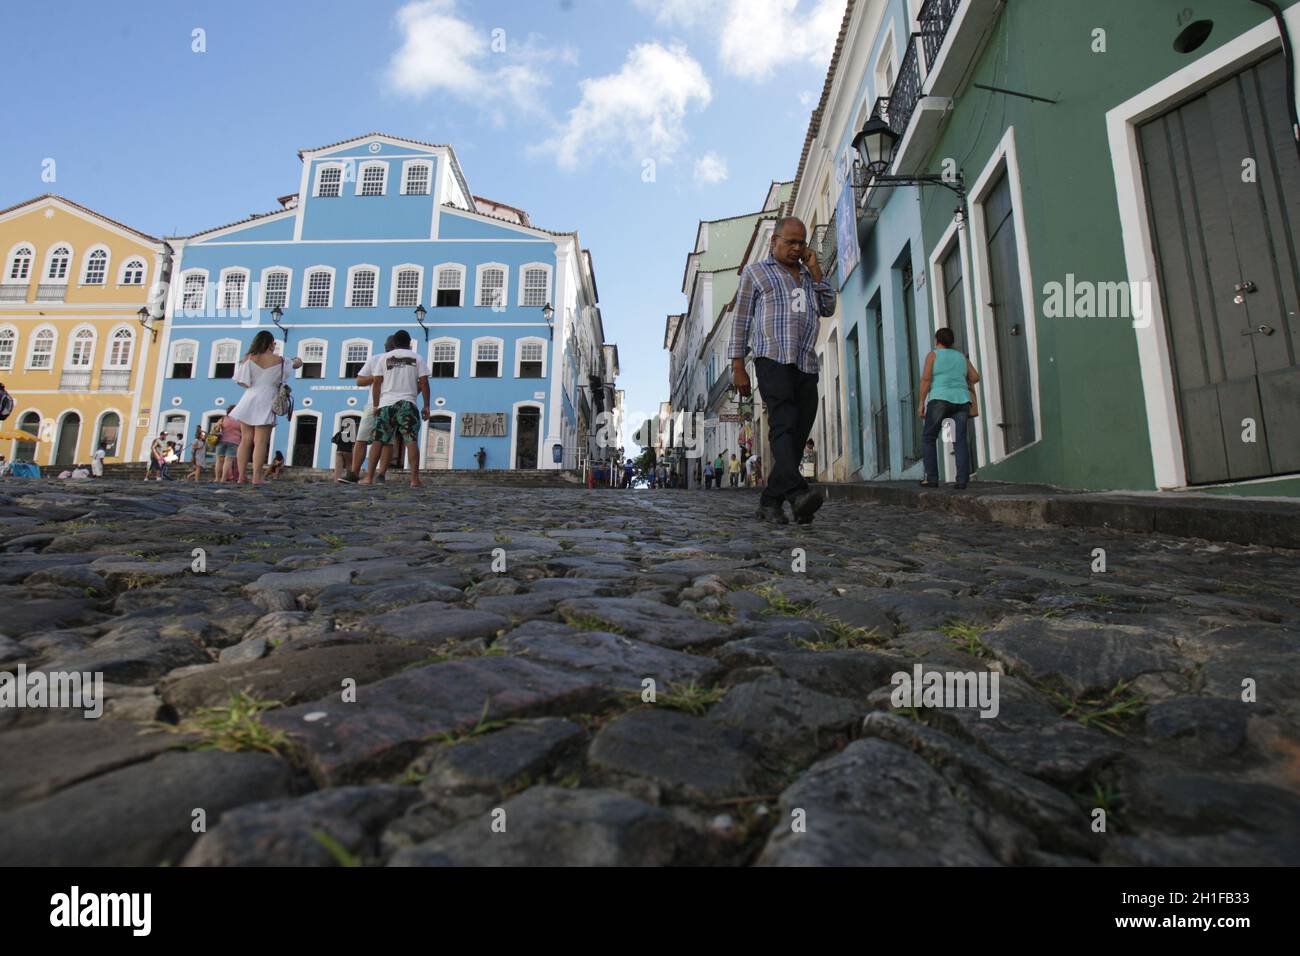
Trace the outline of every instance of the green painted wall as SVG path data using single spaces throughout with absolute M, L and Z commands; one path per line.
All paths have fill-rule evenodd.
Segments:
M 1107 111 L 1258 24 L 1272 19 L 1265 8 L 1240 0 L 1013 0 L 1004 6 L 968 84 L 959 92 L 926 168 L 938 172 L 945 157 L 956 157 L 970 185 L 981 172 L 1009 126 L 1015 127 L 1037 321 L 1042 440 L 999 463 L 979 468 L 980 480 L 1044 482 L 1093 489 L 1151 489 L 1154 481 L 1135 334 L 1129 318 L 1043 318 L 1044 285 L 1073 273 L 1077 281 L 1110 282 L 1127 280 L 1114 175 L 1105 121 Z M 923 196 L 923 227 L 928 256 L 951 221 L 951 193 L 929 188 Z M 1182 55 L 1172 48 L 1186 10 L 1215 24 L 1208 40 L 1196 51 Z M 1058 100 L 1054 106 L 977 89 L 971 83 L 992 85 Z M 1106 31 L 1106 53 L 1092 52 L 1094 29 Z

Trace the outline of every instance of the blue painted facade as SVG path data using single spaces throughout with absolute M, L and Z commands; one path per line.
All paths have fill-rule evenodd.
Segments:
M 931 348 L 932 324 L 927 276 L 927 253 L 922 238 L 921 202 L 948 201 L 950 195 L 944 190 L 938 198 L 915 188 L 884 190 L 884 202 L 874 225 L 860 233 L 861 260 L 840 290 L 838 345 L 844 368 L 846 405 L 845 446 L 850 480 L 922 477 L 923 468 L 918 457 L 913 457 L 913 430 L 920 428 L 915 392 L 920 380 L 920 365 Z M 911 16 L 908 0 L 891 0 L 866 62 L 874 67 L 892 37 L 896 68 L 909 41 Z M 891 95 L 870 67 L 854 79 L 857 83 L 852 114 L 860 120 L 845 127 L 833 156 L 842 156 L 878 98 Z M 854 392 L 849 386 L 854 377 L 852 341 L 857 338 L 857 375 L 861 387 Z M 905 265 L 910 265 L 912 286 L 905 290 Z M 888 443 L 879 434 L 881 423 L 887 426 Z M 876 308 L 881 316 L 880 336 L 876 329 Z M 910 350 L 907 333 L 909 328 L 913 337 Z
M 553 234 L 479 213 L 451 149 L 381 135 L 304 153 L 301 192 L 284 210 L 180 240 L 172 281 L 154 419 L 190 438 L 196 427 L 233 408 L 244 390 L 234 384 L 222 342 L 241 359 L 256 333 L 264 328 L 283 339 L 270 316 L 276 293 L 268 279 L 273 271 L 289 274 L 281 325 L 289 331 L 284 353 L 314 360 L 324 346 L 318 379 L 297 371 L 291 383 L 296 404 L 293 421 L 278 419 L 272 445 L 292 465 L 328 468 L 334 463 L 331 441 L 344 416 L 362 414 L 369 390 L 356 385 L 348 360 L 380 352 L 386 336 L 405 328 L 432 366 L 438 344 L 453 346 L 454 377 L 430 377 L 432 411 L 450 437 L 445 459 L 434 457 L 433 422 L 421 441 L 420 467 L 476 468 L 478 448 L 487 450 L 487 468 L 552 467 L 551 435 L 559 433 L 555 361 L 567 311 L 556 296 L 559 250 L 572 234 Z M 505 413 L 505 436 L 462 435 L 461 414 Z M 427 337 L 416 320 L 414 301 L 399 302 L 396 285 L 402 270 L 419 274 L 414 297 L 426 310 Z M 504 307 L 481 305 L 480 286 L 497 269 L 504 279 Z M 376 270 L 374 300 L 352 304 L 358 266 Z M 459 274 L 459 304 L 438 304 L 439 276 L 444 269 Z M 428 164 L 428 191 L 406 194 L 405 171 L 414 163 Z M 476 365 L 476 342 L 497 343 L 496 374 Z M 307 296 L 313 271 L 331 279 L 325 306 Z M 321 195 L 333 191 L 323 168 L 339 170 L 339 195 Z M 543 318 L 542 303 L 557 305 L 554 332 Z M 233 269 L 246 275 L 244 296 L 228 277 Z M 535 280 L 525 305 L 525 272 Z M 197 308 L 199 276 L 204 280 L 203 304 Z M 367 182 L 382 195 L 360 195 Z M 540 369 L 520 362 L 525 358 L 542 360 Z

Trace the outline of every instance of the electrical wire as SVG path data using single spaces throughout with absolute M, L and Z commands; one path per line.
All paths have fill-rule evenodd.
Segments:
M 1269 10 L 1277 23 L 1281 39 L 1287 74 L 1286 90 L 1293 135 L 1293 141 L 1300 159 L 1300 110 L 1297 111 L 1295 54 L 1283 11 L 1274 0 L 1250 0 Z

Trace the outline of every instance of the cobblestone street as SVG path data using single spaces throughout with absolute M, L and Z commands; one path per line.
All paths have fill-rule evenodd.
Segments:
M 755 493 L 563 489 L 276 483 L 261 489 L 109 481 L 6 483 L 0 491 L 1 666 L 11 673 L 103 673 L 103 717 L 86 720 L 81 709 L 5 705 L 0 714 L 0 855 L 11 865 L 867 864 L 1300 864 L 1300 563 L 1297 552 L 1091 529 L 1025 529 L 882 505 L 830 500 L 812 526 L 758 524 Z M 894 675 L 913 676 L 983 673 L 995 700 L 908 699 L 899 707 Z

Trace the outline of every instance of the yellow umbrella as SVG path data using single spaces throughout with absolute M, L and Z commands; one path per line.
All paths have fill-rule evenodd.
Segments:
M 6 431 L 0 430 L 0 440 L 12 440 L 28 442 L 48 442 L 48 439 L 44 439 L 25 431 L 18 430 L 12 431 Z

